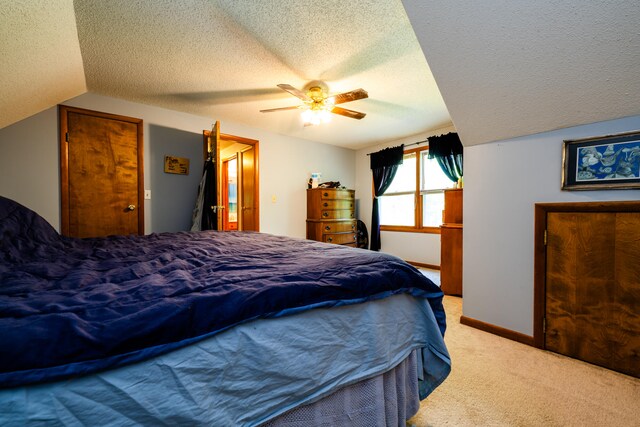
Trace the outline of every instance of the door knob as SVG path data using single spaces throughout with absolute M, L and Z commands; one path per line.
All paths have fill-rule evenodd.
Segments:
M 127 206 L 127 210 L 131 211 L 135 210 L 135 205 L 131 204 Z

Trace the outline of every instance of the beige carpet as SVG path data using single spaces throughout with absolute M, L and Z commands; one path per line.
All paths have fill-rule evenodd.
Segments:
M 445 338 L 452 360 L 452 372 L 442 385 L 421 404 L 420 411 L 406 424 L 418 427 L 467 426 L 640 426 L 640 380 L 569 358 L 521 344 L 460 324 L 462 298 L 445 297 L 445 308 L 447 312 L 448 328 Z

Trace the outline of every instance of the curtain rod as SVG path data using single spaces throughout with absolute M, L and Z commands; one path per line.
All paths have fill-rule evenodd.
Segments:
M 425 139 L 425 140 L 420 141 L 404 145 L 404 147 L 408 147 L 421 144 L 429 141 L 427 140 L 429 139 Z M 366 155 L 368 156 L 374 153 L 367 153 Z

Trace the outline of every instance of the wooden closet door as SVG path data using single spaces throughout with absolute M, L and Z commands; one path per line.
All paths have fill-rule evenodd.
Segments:
M 550 212 L 547 216 L 547 256 L 545 316 L 546 322 L 545 348 L 549 350 L 634 376 L 640 377 L 640 240 L 640 213 L 634 212 L 613 213 L 607 212 Z
M 245 231 L 258 231 L 258 223 L 256 214 L 257 210 L 256 201 L 256 165 L 255 147 L 252 146 L 251 148 L 242 152 L 239 158 L 238 171 L 241 176 L 239 183 L 241 189 L 238 196 L 240 203 L 239 212 L 241 229 Z
M 61 140 L 62 234 L 74 237 L 99 237 L 116 234 L 121 235 L 144 234 L 142 154 L 142 120 L 92 111 L 60 106 Z

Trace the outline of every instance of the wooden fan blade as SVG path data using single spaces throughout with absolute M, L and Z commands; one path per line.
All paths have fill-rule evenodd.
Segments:
M 277 86 L 282 89 L 286 91 L 304 101 L 312 101 L 310 97 L 305 93 L 299 90 L 288 84 L 278 84 Z
M 259 111 L 264 113 L 268 112 L 272 112 L 279 111 L 290 110 L 299 109 L 299 107 L 297 106 L 291 106 L 289 107 L 284 107 L 269 109 L 261 110 Z
M 333 113 L 347 117 L 360 120 L 366 116 L 366 114 L 364 113 L 359 112 L 339 107 L 335 107 L 330 111 Z
M 361 88 L 348 92 L 343 93 L 336 95 L 331 96 L 335 99 L 334 104 L 339 104 L 343 103 L 350 102 L 361 99 L 368 98 L 368 92 Z

